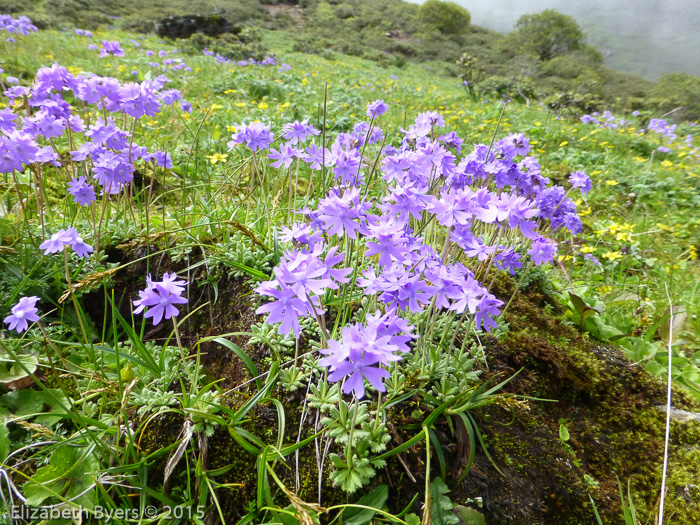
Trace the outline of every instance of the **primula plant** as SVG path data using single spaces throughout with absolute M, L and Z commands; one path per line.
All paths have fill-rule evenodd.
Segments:
M 422 385 L 447 380 L 449 366 L 446 362 L 438 372 L 437 364 L 468 344 L 471 330 L 492 331 L 505 304 L 488 291 L 497 271 L 526 274 L 528 267 L 552 263 L 557 251 L 557 242 L 546 236 L 581 233 L 581 221 L 566 188 L 549 184 L 523 135 L 514 133 L 490 146 L 480 145 L 460 157 L 464 141 L 455 132 L 443 133 L 444 120 L 438 112 L 422 113 L 402 132 L 397 146 L 389 146 L 379 122 L 388 107 L 379 99 L 366 108 L 370 122 L 356 123 L 353 132 L 338 134 L 328 150 L 320 153 L 316 143 L 305 144 L 319 132 L 299 121 L 287 126 L 279 149 L 270 147 L 275 133 L 261 123 L 238 125 L 229 147 L 247 146 L 259 158 L 268 147 L 271 166 L 288 170 L 294 162 L 302 162 L 325 175 L 320 185 L 329 188 L 326 195 L 297 212 L 302 220 L 280 230 L 280 240 L 291 245 L 273 271 L 274 279 L 260 283 L 255 292 L 269 299 L 256 310 L 271 324 L 277 324 L 280 335 L 303 336 L 300 319 L 313 318 L 323 334 L 318 364 L 328 370 L 319 381 L 341 382 L 343 394 L 355 397 L 354 412 L 369 392 L 385 393 L 384 382 L 406 373 L 406 362 L 419 363 Z M 349 473 L 334 478 L 347 490 L 354 491 L 371 478 L 366 472 L 353 474 L 354 441 L 347 441 L 346 462 L 334 462 Z M 457 339 L 457 332 L 436 334 L 434 326 L 442 318 L 455 319 L 468 330 Z M 584 172 L 571 173 L 572 190 L 588 191 L 591 183 Z M 359 305 L 366 312 L 357 323 L 347 324 Z

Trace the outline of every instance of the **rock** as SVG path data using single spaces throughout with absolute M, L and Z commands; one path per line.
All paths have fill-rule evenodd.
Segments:
M 201 33 L 208 36 L 216 36 L 225 33 L 240 34 L 241 28 L 234 25 L 220 15 L 215 14 L 206 16 L 196 15 L 172 16 L 163 19 L 156 23 L 155 29 L 158 36 L 162 38 L 166 37 L 172 39 L 186 39 L 196 33 Z
M 682 422 L 696 421 L 700 423 L 700 413 L 696 412 L 691 412 L 671 407 L 671 415 L 672 419 Z M 666 411 L 666 405 L 660 405 L 655 408 L 665 413 Z

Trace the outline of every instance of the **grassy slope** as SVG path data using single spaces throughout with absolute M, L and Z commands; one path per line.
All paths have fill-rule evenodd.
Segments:
M 87 28 L 112 25 L 130 30 L 152 32 L 155 22 L 168 15 L 199 13 L 203 14 L 218 13 L 235 23 L 271 28 L 281 31 L 300 48 L 321 54 L 328 48 L 347 54 L 371 59 L 383 65 L 401 65 L 408 61 L 441 63 L 440 72 L 453 76 L 457 74 L 454 62 L 465 52 L 477 57 L 484 76 L 495 77 L 501 83 L 513 83 L 527 76 L 541 98 L 569 91 L 595 94 L 603 99 L 609 109 L 614 103 L 626 108 L 629 98 L 638 99 L 647 96 L 652 85 L 639 77 L 604 67 L 582 55 L 573 57 L 569 66 L 546 65 L 521 53 L 499 33 L 472 25 L 458 35 L 446 35 L 417 21 L 416 16 L 417 6 L 398 0 L 383 0 L 378 4 L 355 0 L 328 3 L 320 0 L 302 2 L 303 8 L 282 3 L 261 4 L 258 0 L 236 0 L 232 2 L 205 0 L 142 3 L 135 12 L 133 3 L 122 0 L 103 1 L 91 0 L 34 0 L 28 4 L 12 0 L 0 0 L 0 12 L 26 13 L 45 27 L 77 26 Z
M 587 286 L 592 297 L 610 292 L 609 285 L 629 284 L 650 303 L 641 313 L 626 305 L 610 305 L 606 320 L 626 329 L 645 330 L 649 323 L 643 317 L 659 318 L 666 305 L 664 283 L 668 284 L 673 303 L 683 305 L 693 315 L 685 325 L 686 353 L 697 352 L 698 266 L 690 248 L 700 243 L 697 218 L 691 213 L 699 203 L 695 188 L 700 172 L 697 160 L 687 156 L 688 147 L 667 155 L 651 154 L 659 141 L 652 136 L 641 135 L 628 128 L 598 131 L 575 121 L 557 120 L 541 107 L 511 104 L 501 117 L 502 105 L 496 102 L 473 103 L 456 85 L 456 80 L 439 78 L 431 65 L 381 69 L 374 62 L 333 54 L 334 60 L 290 52 L 290 44 L 280 32 L 265 33 L 265 42 L 293 67 L 290 72 L 279 74 L 276 68 L 262 69 L 227 68 L 205 57 L 187 58 L 194 71 L 177 78 L 174 87 L 180 87 L 196 108 L 192 117 L 172 123 L 164 116 L 145 122 L 143 144 L 163 144 L 174 152 L 176 163 L 185 161 L 191 137 L 206 112 L 212 109 L 202 128 L 195 159 L 202 173 L 220 174 L 218 166 L 211 167 L 203 155 L 227 151 L 227 127 L 236 121 L 260 119 L 271 122 L 277 129 L 289 119 L 309 117 L 316 122 L 320 120 L 324 88 L 328 84 L 328 123 L 333 130 L 344 130 L 363 117 L 366 102 L 383 97 L 391 106 L 384 128 L 395 131 L 421 111 L 438 110 L 444 115 L 449 129 L 455 129 L 470 145 L 514 132 L 526 132 L 549 177 L 562 182 L 571 170 L 584 169 L 593 177 L 593 190 L 581 200 L 586 229 L 583 236 L 572 240 L 572 246 L 592 248 L 605 265 L 597 271 L 582 265 L 580 256 L 562 260 L 563 273 L 551 276 L 555 288 L 564 288 L 569 278 L 577 287 Z M 110 63 L 96 59 L 96 52 L 87 50 L 86 42 L 71 35 L 46 31 L 23 40 L 20 54 L 9 43 L 0 42 L 0 55 L 7 73 L 28 81 L 35 70 L 57 60 L 78 70 L 114 74 Z M 128 43 L 130 36 L 122 33 L 99 33 L 96 38 L 118 38 L 127 50 L 127 57 L 118 63 L 120 76 L 125 80 L 133 68 L 145 74 L 147 60 Z M 600 459 L 598 476 L 605 477 L 605 503 L 614 511 L 612 472 L 605 472 Z M 529 348 L 521 332 L 533 327 L 518 327 L 514 317 L 514 342 L 505 353 Z M 635 237 L 620 237 L 610 222 L 633 224 Z M 642 483 L 636 490 L 647 506 L 653 505 L 653 491 Z M 499 461 L 508 461 L 510 446 L 494 438 Z M 137 224 L 130 229 L 118 229 L 110 234 L 124 239 L 141 234 Z M 548 420 L 548 447 L 557 444 L 555 422 Z M 582 427 L 577 431 L 590 440 L 602 429 Z M 616 438 L 622 441 L 637 430 L 623 426 Z M 621 253 L 622 259 L 608 263 L 602 255 L 609 252 Z M 150 37 L 142 45 L 156 48 L 160 45 Z M 535 356 L 532 363 L 547 362 L 553 357 Z M 658 438 L 658 420 L 648 434 Z M 682 498 L 675 502 L 678 512 L 684 511 Z M 512 315 L 527 315 L 527 310 L 515 309 Z M 562 352 L 568 346 L 559 341 L 555 348 Z M 525 412 L 519 413 L 519 421 L 528 422 Z M 586 494 L 577 487 L 577 502 Z M 597 390 L 604 405 L 611 401 Z M 651 395 L 646 407 L 659 399 Z M 621 448 L 610 448 L 611 453 L 621 453 Z M 633 472 L 622 468 L 622 477 Z M 685 129 L 697 135 L 697 127 Z M 551 337 L 563 337 L 556 329 Z M 569 330 L 565 337 L 577 337 Z M 615 377 L 609 370 L 604 377 Z

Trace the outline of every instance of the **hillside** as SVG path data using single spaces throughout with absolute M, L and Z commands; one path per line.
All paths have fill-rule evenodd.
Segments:
M 686 108 L 684 117 L 692 120 L 700 117 L 696 101 L 700 83 L 697 77 L 665 79 L 657 88 L 642 78 L 621 70 L 647 72 L 646 66 L 637 66 L 630 47 L 590 33 L 588 41 L 599 45 L 597 49 L 589 46 L 548 61 L 539 60 L 511 34 L 505 35 L 467 22 L 446 31 L 424 16 L 420 7 L 400 0 L 382 0 L 371 4 L 358 0 L 333 1 L 309 0 L 300 3 L 262 2 L 255 0 L 176 2 L 142 4 L 135 12 L 132 3 L 119 0 L 100 2 L 93 0 L 35 0 L 28 3 L 15 0 L 2 0 L 0 7 L 5 12 L 26 14 L 42 27 L 60 28 L 67 25 L 93 29 L 101 25 L 142 32 L 152 32 L 158 22 L 167 16 L 196 14 L 221 16 L 238 27 L 253 27 L 278 31 L 281 39 L 294 43 L 295 50 L 322 55 L 327 50 L 369 59 L 385 67 L 391 65 L 401 66 L 408 62 L 424 63 L 445 77 L 455 77 L 466 72 L 454 63 L 464 54 L 476 59 L 472 72 L 467 73 L 481 95 L 501 96 L 505 95 L 552 100 L 555 105 L 574 97 L 573 107 L 620 110 L 648 109 L 666 112 L 682 107 Z M 610 55 L 610 45 L 614 46 L 616 55 L 629 66 L 618 71 L 604 65 L 604 58 Z M 666 58 L 665 63 L 675 72 L 688 71 L 685 67 L 673 68 L 673 60 Z M 451 20 L 456 14 L 447 12 L 436 16 Z M 603 23 L 599 31 L 609 31 Z
M 191 3 L 130 15 L 126 4 L 63 4 L 65 18 L 34 32 L 27 21 L 2 17 L 0 125 L 0 464 L 3 518 L 23 509 L 81 511 L 88 523 L 121 513 L 122 521 L 263 524 L 547 524 L 634 523 L 656 522 L 663 493 L 664 523 L 694 524 L 700 521 L 700 297 L 698 290 L 700 127 L 690 120 L 673 123 L 647 98 L 632 112 L 586 109 L 590 99 L 546 100 L 508 82 L 504 93 L 468 89 L 440 54 L 479 40 L 485 63 L 494 33 L 473 27 L 468 34 L 400 33 L 415 20 L 400 2 L 386 2 L 398 11 L 383 24 L 367 3 L 243 4 L 207 21 L 231 24 L 229 33 L 174 41 L 141 31 L 171 8 L 191 13 Z M 27 7 L 39 19 L 52 11 L 48 2 Z M 118 16 L 117 28 L 95 26 L 102 16 Z M 495 70 L 477 84 L 507 78 L 508 70 Z M 78 17 L 82 26 L 55 30 Z

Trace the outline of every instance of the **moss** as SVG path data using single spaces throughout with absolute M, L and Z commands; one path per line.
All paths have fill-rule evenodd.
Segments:
M 477 415 L 495 465 L 481 452 L 476 459 L 473 469 L 455 493 L 460 500 L 482 496 L 487 522 L 530 524 L 558 523 L 587 524 L 594 522 L 588 495 L 592 496 L 605 523 L 618 523 L 621 518 L 618 477 L 624 485 L 630 479 L 634 503 L 642 523 L 651 518 L 658 504 L 665 423 L 664 413 L 657 408 L 665 402 L 665 387 L 642 368 L 629 362 L 618 348 L 595 343 L 541 309 L 547 298 L 537 290 L 529 290 L 527 294 L 516 294 L 506 318 L 511 330 L 500 339 L 488 338 L 484 341 L 490 365 L 489 375 L 500 374 L 501 379 L 522 371 L 504 390 L 509 393 L 551 399 L 557 402 L 530 401 L 489 408 Z M 667 517 L 674 513 L 674 523 L 698 523 L 700 464 L 700 424 L 673 424 Z M 504 280 L 497 280 L 497 292 L 506 302 L 512 293 L 512 284 Z M 697 411 L 697 405 L 680 393 L 673 398 L 675 406 Z M 568 449 L 559 437 L 560 420 L 564 422 L 570 434 Z M 585 482 L 588 476 L 598 484 Z

